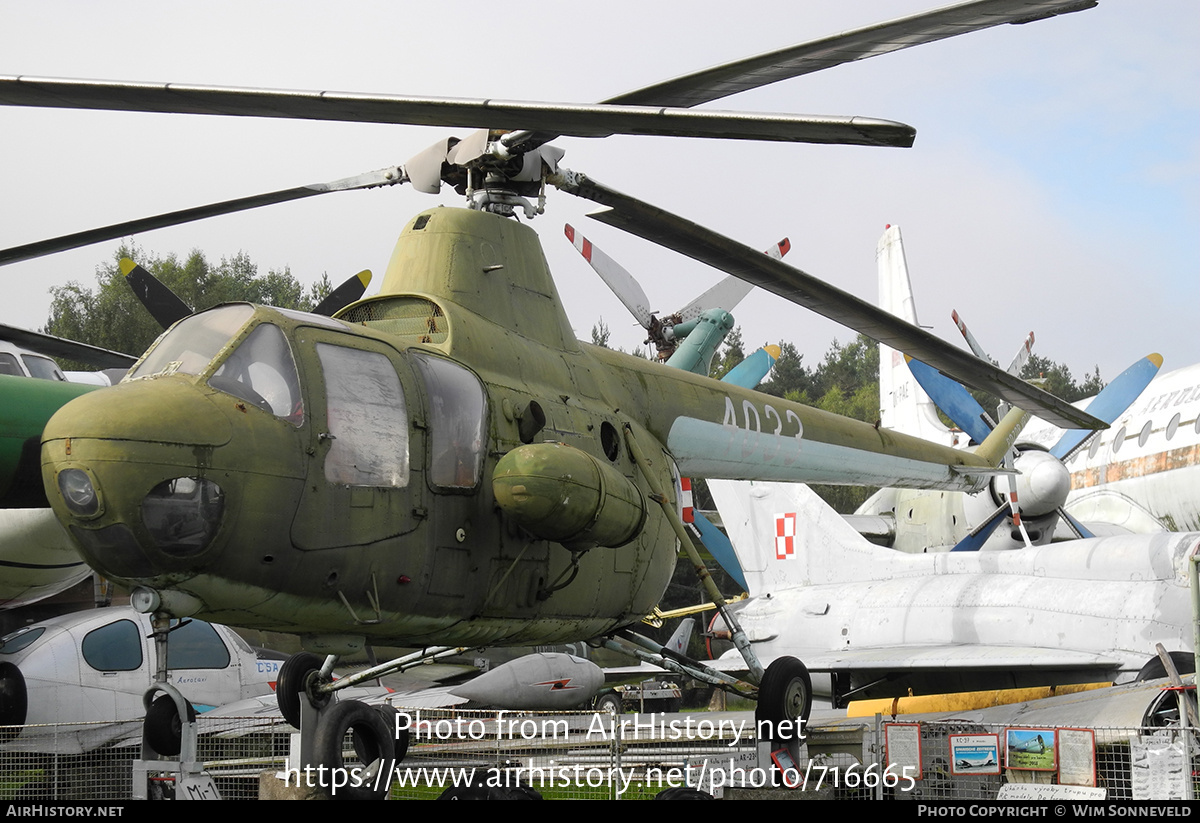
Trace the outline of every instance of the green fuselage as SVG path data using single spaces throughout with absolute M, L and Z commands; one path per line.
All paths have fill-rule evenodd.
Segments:
M 348 307 L 334 320 L 258 307 L 225 306 L 185 320 L 160 340 L 123 384 L 72 401 L 46 426 L 41 459 L 50 502 L 92 566 L 124 584 L 156 590 L 168 612 L 310 636 L 315 647 L 358 637 L 413 645 L 557 642 L 590 637 L 637 619 L 655 607 L 674 568 L 676 540 L 659 506 L 648 501 L 647 470 L 668 490 L 684 475 L 978 488 L 985 478 L 948 467 L 987 467 L 981 458 L 575 341 L 533 231 L 511 220 L 456 208 L 419 214 L 399 240 L 379 296 Z M 634 463 L 626 440 L 632 435 L 650 458 L 645 471 Z

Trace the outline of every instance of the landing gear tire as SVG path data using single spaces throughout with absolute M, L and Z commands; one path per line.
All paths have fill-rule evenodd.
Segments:
M 364 768 L 376 763 L 376 768 L 390 768 L 395 760 L 394 731 L 389 729 L 382 713 L 358 701 L 341 701 L 328 710 L 319 722 L 314 741 L 314 756 L 325 775 L 340 780 L 346 778 L 346 785 L 331 789 L 331 796 L 335 799 L 364 800 L 381 799 L 385 796 L 386 775 L 378 780 L 362 779 L 363 785 L 354 785 L 356 781 L 346 770 L 343 755 L 345 734 L 351 732 L 353 748 Z
M 386 725 L 393 736 L 394 744 L 394 759 L 396 763 L 402 762 L 406 755 L 410 744 L 410 734 L 408 728 L 398 728 L 397 719 L 401 712 L 389 703 L 375 707 L 383 718 Z
M 1160 658 L 1154 656 L 1144 665 L 1136 677 L 1135 682 L 1140 682 L 1167 677 L 1167 672 Z M 1172 651 L 1169 655 L 1177 671 L 1181 676 L 1194 673 L 1195 667 L 1194 655 L 1188 652 Z
M 809 673 L 802 662 L 792 657 L 780 657 L 769 665 L 760 684 L 756 720 L 770 722 L 774 739 L 781 742 L 797 738 L 803 733 L 803 725 L 807 723 L 812 710 L 812 688 Z
M 172 757 L 179 755 L 182 745 L 182 722 L 177 710 L 175 700 L 170 696 L 164 694 L 155 699 L 147 712 L 144 722 L 144 730 L 146 741 L 154 751 L 161 755 Z M 196 715 L 194 708 L 188 704 L 188 722 L 194 722 Z
M 596 706 L 596 711 L 600 713 L 617 714 L 621 714 L 623 710 L 621 698 L 614 694 L 608 693 L 597 699 Z
M 323 708 L 329 703 L 330 695 L 323 695 L 318 701 L 314 701 L 312 687 L 320 682 L 320 671 L 324 660 L 315 654 L 303 652 L 290 656 L 281 667 L 276 686 L 277 703 L 284 719 L 296 729 L 300 729 L 301 699 L 307 699 L 317 708 Z

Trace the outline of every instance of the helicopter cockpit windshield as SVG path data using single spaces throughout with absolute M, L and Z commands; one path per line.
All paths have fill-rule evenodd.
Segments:
M 233 395 L 297 426 L 302 425 L 304 418 L 303 404 L 295 362 L 285 336 L 277 325 L 261 322 L 251 330 L 226 357 L 207 382 L 212 388 Z M 165 374 L 201 375 L 209 369 L 212 362 L 239 333 L 256 312 L 251 305 L 239 304 L 221 307 L 186 318 L 168 331 L 129 375 L 128 380 Z

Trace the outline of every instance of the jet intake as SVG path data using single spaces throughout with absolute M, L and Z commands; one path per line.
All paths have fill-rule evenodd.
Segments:
M 573 551 L 597 546 L 619 547 L 633 540 L 642 530 L 647 514 L 642 494 L 632 482 L 616 470 L 579 449 L 560 443 L 540 443 L 517 447 L 500 459 L 493 477 L 493 492 L 500 507 L 521 526 L 540 538 L 560 543 Z

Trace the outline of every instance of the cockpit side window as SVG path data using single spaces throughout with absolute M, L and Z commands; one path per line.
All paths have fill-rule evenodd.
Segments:
M 325 459 L 325 476 L 329 482 L 353 486 L 407 487 L 409 472 L 409 424 L 404 395 L 395 367 L 384 354 L 319 343 L 316 347 L 325 381 L 330 447 Z
M 172 629 L 168 641 L 168 668 L 173 670 L 182 669 L 221 669 L 229 666 L 231 658 L 227 648 L 214 628 L 204 621 L 192 620 Z
M 475 375 L 458 364 L 439 358 L 416 354 L 414 359 L 424 380 L 430 404 L 431 461 L 430 480 L 434 485 L 451 488 L 471 488 L 478 484 L 483 462 L 486 403 L 483 387 Z
M 274 324 L 264 323 L 255 328 L 218 369 L 208 381 L 211 387 L 243 399 L 298 426 L 303 425 L 304 411 L 295 362 L 286 338 L 282 331 Z
M 137 626 L 130 620 L 118 620 L 89 632 L 84 638 L 81 645 L 82 655 L 87 664 L 98 671 L 131 671 L 140 668 L 143 660 L 141 634 Z
M 7 353 L 0 353 L 0 374 L 15 376 L 25 376 L 15 357 Z
M 161 374 L 180 373 L 198 375 L 246 323 L 255 311 L 250 305 L 230 305 L 193 315 L 181 321 L 161 337 L 126 379 L 133 379 Z
M 23 354 L 22 359 L 32 377 L 40 379 L 59 381 L 65 381 L 65 377 L 53 360 L 44 356 L 29 354 Z
M 42 636 L 45 631 L 45 627 L 25 627 L 0 638 L 0 654 L 13 654 L 31 645 Z

